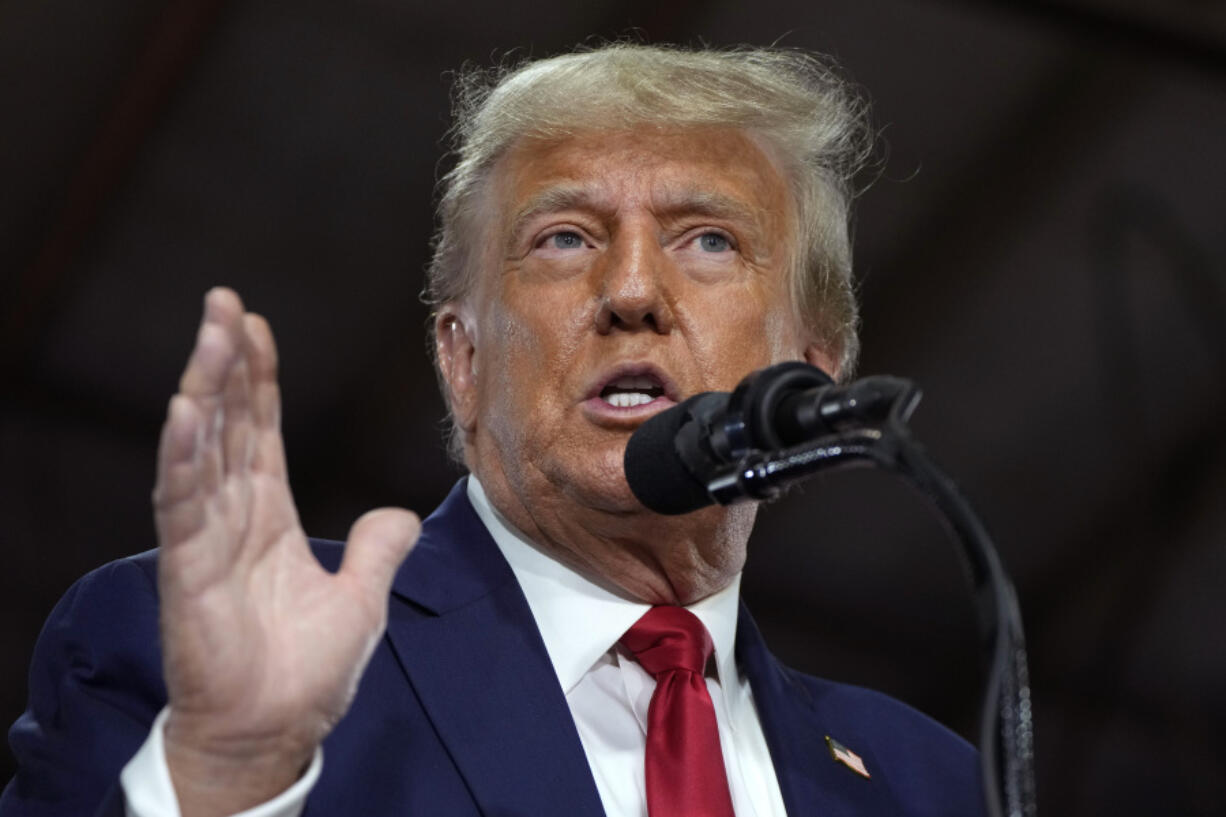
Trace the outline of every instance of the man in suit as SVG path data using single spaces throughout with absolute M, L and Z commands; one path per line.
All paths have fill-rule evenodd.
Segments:
M 22 768 L 0 802 L 0 814 L 273 815 L 313 814 L 584 815 L 977 814 L 980 808 L 974 750 L 933 722 L 882 695 L 797 675 L 774 662 L 737 597 L 755 507 L 748 504 L 665 518 L 643 509 L 626 486 L 621 459 L 630 433 L 647 418 L 697 392 L 730 389 L 748 372 L 782 360 L 805 360 L 836 374 L 849 372 L 856 350 L 847 222 L 849 180 L 865 144 L 859 105 L 820 62 L 788 51 L 693 52 L 637 46 L 615 46 L 524 65 L 489 86 L 465 85 L 457 115 L 457 164 L 445 179 L 430 287 L 438 368 L 453 419 L 455 447 L 472 473 L 421 528 L 409 511 L 382 508 L 358 519 L 345 546 L 309 541 L 299 527 L 282 458 L 274 345 L 268 325 L 227 289 L 209 292 L 198 338 L 163 428 L 154 501 L 160 551 L 109 565 L 78 583 L 54 612 L 35 655 L 30 708 L 11 733 Z M 661 612 L 697 659 L 686 669 L 652 667 Z

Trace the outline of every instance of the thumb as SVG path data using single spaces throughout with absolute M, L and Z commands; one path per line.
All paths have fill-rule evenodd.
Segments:
M 419 518 L 411 512 L 397 508 L 382 508 L 367 512 L 356 521 L 350 531 L 339 572 L 349 576 L 357 583 L 366 597 L 383 601 L 389 592 L 394 575 L 418 538 L 421 526 Z

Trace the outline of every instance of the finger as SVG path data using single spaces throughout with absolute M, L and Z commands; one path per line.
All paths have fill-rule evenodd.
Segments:
M 240 353 L 229 371 L 222 397 L 221 424 L 221 440 L 224 472 L 228 475 L 240 475 L 245 473 L 250 463 L 253 433 L 253 423 L 250 408 L 250 383 L 245 351 Z
M 247 313 L 244 318 L 248 370 L 250 386 L 250 404 L 254 436 L 251 468 L 254 470 L 281 477 L 286 475 L 284 447 L 280 426 L 281 405 L 278 379 L 278 359 L 275 341 L 267 321 L 259 314 Z
M 191 397 L 220 397 L 232 365 L 237 360 L 243 339 L 242 327 L 243 305 L 235 292 L 225 288 L 215 288 L 206 293 L 204 313 L 196 344 L 180 381 L 180 392 Z
M 195 345 L 180 381 L 180 393 L 192 400 L 200 417 L 203 433 L 200 446 L 202 489 L 212 495 L 217 492 L 225 465 L 225 456 L 219 440 L 224 421 L 224 391 L 234 367 L 239 360 L 242 341 L 242 303 L 233 291 L 216 287 L 206 294 L 204 314 Z
M 420 521 L 416 515 L 403 509 L 384 508 L 367 512 L 354 523 L 347 541 L 339 573 L 350 577 L 358 584 L 363 597 L 374 603 L 381 614 L 386 611 L 386 598 L 397 570 L 416 541 L 420 532 Z
M 156 525 L 161 546 L 173 546 L 190 538 L 202 528 L 204 520 L 204 495 L 201 489 L 201 462 L 198 454 L 202 433 L 199 417 L 191 400 L 181 395 L 175 395 L 170 402 L 166 421 L 163 427 L 157 461 L 157 477 L 153 493 Z

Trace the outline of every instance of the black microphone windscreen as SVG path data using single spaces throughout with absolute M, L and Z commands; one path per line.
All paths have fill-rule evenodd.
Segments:
M 690 406 L 706 395 L 700 394 L 650 418 L 631 435 L 624 456 L 624 471 L 631 490 L 643 505 L 657 513 L 675 515 L 691 512 L 713 503 L 704 483 L 694 477 L 686 467 L 676 448 L 676 439 L 679 431 L 690 418 Z

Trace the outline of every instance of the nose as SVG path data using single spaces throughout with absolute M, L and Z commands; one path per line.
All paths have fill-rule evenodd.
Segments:
M 664 335 L 673 329 L 674 318 L 665 281 L 667 262 L 655 231 L 645 226 L 624 229 L 611 246 L 598 273 L 598 308 L 595 328 L 603 335 L 619 329 L 632 331 L 646 329 Z

